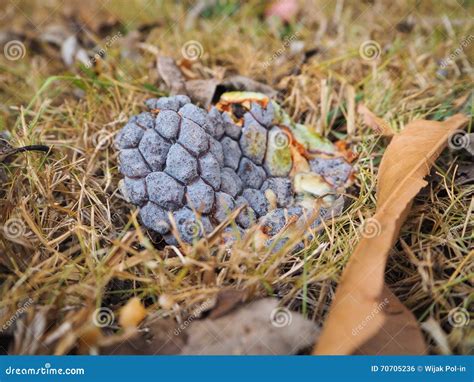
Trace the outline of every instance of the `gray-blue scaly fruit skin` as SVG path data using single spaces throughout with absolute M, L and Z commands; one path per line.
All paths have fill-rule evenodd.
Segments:
M 243 115 L 241 125 L 227 112 L 214 107 L 207 111 L 193 104 L 186 95 L 148 99 L 145 103 L 149 110 L 132 117 L 116 137 L 116 145 L 119 151 L 119 169 L 124 177 L 123 190 L 129 201 L 140 207 L 140 220 L 145 227 L 160 233 L 168 244 L 175 245 L 179 243 L 172 233 L 173 223 L 181 240 L 189 244 L 209 233 L 229 216 L 235 208 L 245 206 L 227 231 L 241 233 L 258 221 L 270 236 L 276 235 L 291 219 L 295 220 L 304 215 L 304 208 L 295 203 L 298 199 L 288 169 L 288 160 L 283 171 L 275 171 L 275 157 L 269 158 L 275 151 L 270 139 L 276 130 L 282 131 L 275 123 L 275 114 L 277 110 L 271 102 L 265 106 L 253 101 Z M 321 161 L 316 158 L 309 163 L 313 171 L 332 178 L 333 182 L 342 181 L 352 169 L 350 165 Z M 272 205 L 267 195 L 270 191 L 277 205 Z

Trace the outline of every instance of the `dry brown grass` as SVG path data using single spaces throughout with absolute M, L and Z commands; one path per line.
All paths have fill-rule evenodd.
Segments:
M 262 2 L 246 1 L 230 17 L 224 12 L 199 21 L 190 29 L 185 31 L 186 3 L 164 2 L 163 7 L 136 0 L 125 5 L 119 1 L 103 5 L 120 24 L 124 34 L 148 23 L 157 24 L 141 36 L 144 40 L 137 59 L 130 60 L 120 57 L 123 40 L 110 47 L 97 75 L 78 67 L 66 69 L 60 60 L 35 46 L 33 40 L 46 26 L 63 21 L 61 9 L 42 7 L 37 2 L 24 2 L 2 26 L 10 32 L 20 31 L 28 49 L 25 57 L 15 62 L 0 58 L 0 129 L 9 131 L 15 145 L 43 142 L 55 148 L 48 158 L 35 154 L 20 155 L 13 163 L 1 165 L 8 175 L 0 190 L 0 227 L 17 218 L 25 233 L 13 239 L 0 231 L 0 323 L 8 320 L 29 297 L 38 305 L 48 305 L 55 313 L 49 323 L 52 329 L 71 319 L 71 314 L 106 305 L 115 310 L 132 296 L 139 296 L 150 311 L 165 310 L 157 301 L 164 294 L 178 305 L 170 314 L 181 317 L 225 286 L 250 290 L 253 296 L 274 295 L 281 298 L 284 305 L 302 312 L 322 324 L 342 270 L 358 240 L 361 222 L 372 215 L 376 203 L 374 194 L 377 169 L 387 143 L 355 119 L 355 133 L 349 137 L 342 121 L 347 114 L 347 92 L 350 85 L 359 99 L 397 131 L 414 118 L 442 119 L 456 111 L 456 100 L 472 91 L 472 59 L 467 48 L 442 73 L 438 62 L 453 52 L 472 29 L 471 6 L 454 1 L 417 3 L 412 1 L 372 2 L 340 1 L 340 10 L 331 2 L 306 1 L 302 18 L 285 33 L 304 41 L 306 48 L 316 48 L 316 54 L 303 61 L 300 54 L 266 68 L 262 67 L 282 45 L 281 28 L 269 26 L 261 21 Z M 359 154 L 357 180 L 348 197 L 345 213 L 322 226 L 320 234 L 301 253 L 257 251 L 244 240 L 231 251 L 201 243 L 178 254 L 141 229 L 134 209 L 121 198 L 116 188 L 120 178 L 112 138 L 129 116 L 141 110 L 144 98 L 167 91 L 158 81 L 150 46 L 157 47 L 161 53 L 179 59 L 182 44 L 191 38 L 203 44 L 204 54 L 191 70 L 197 77 L 211 77 L 236 72 L 269 84 L 280 91 L 280 101 L 294 118 L 313 125 L 332 139 L 346 138 Z M 473 308 L 473 182 L 460 184 L 459 170 L 472 164 L 472 158 L 464 151 L 446 151 L 438 162 L 427 187 L 418 197 L 393 251 L 386 276 L 394 291 L 416 315 L 421 323 L 431 316 L 444 328 L 452 352 L 466 354 L 473 349 L 473 326 L 452 327 L 448 322 L 449 312 L 458 307 Z M 376 61 L 363 60 L 358 52 L 361 42 L 374 39 L 382 48 L 382 56 Z M 98 45 L 119 29 L 114 29 L 96 37 Z M 433 353 L 441 351 L 431 335 L 427 335 Z M 72 332 L 78 334 L 84 322 L 74 322 Z M 400 32 L 404 23 L 413 23 L 411 31 Z M 97 13 L 93 1 L 87 6 L 91 16 Z M 463 110 L 472 114 L 472 96 Z M 90 18 L 99 23 L 102 12 Z

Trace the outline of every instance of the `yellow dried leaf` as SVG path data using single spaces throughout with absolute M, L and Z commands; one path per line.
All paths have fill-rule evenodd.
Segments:
M 365 124 L 373 130 L 377 134 L 384 136 L 390 137 L 394 135 L 394 133 L 390 126 L 388 122 L 381 118 L 377 116 L 362 103 L 357 106 L 357 111 L 362 117 Z
M 119 323 L 124 329 L 131 328 L 136 328 L 140 323 L 147 315 L 147 311 L 141 303 L 140 298 L 134 297 L 127 302 L 125 306 L 120 309 L 119 319 Z
M 314 352 L 316 354 L 426 354 L 426 348 L 421 331 L 414 316 L 390 291 L 384 281 L 385 268 L 390 249 L 396 241 L 400 229 L 409 211 L 414 197 L 427 183 L 424 179 L 453 132 L 463 127 L 469 121 L 464 115 L 458 114 L 443 122 L 421 120 L 412 122 L 400 133 L 394 136 L 384 155 L 379 169 L 376 214 L 368 222 L 373 226 L 363 236 L 351 257 L 344 272 L 322 334 Z

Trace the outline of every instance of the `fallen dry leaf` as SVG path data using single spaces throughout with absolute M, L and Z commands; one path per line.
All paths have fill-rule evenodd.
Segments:
M 223 87 L 223 92 L 234 90 L 243 91 L 248 91 L 262 93 L 266 95 L 270 98 L 276 97 L 277 91 L 270 86 L 254 80 L 245 76 L 239 75 L 236 75 L 225 78 L 220 85 Z
M 222 94 L 229 91 L 246 91 L 259 92 L 273 98 L 277 95 L 277 91 L 269 86 L 244 76 L 236 75 L 220 80 L 215 78 L 213 79 L 199 79 L 187 81 L 185 85 L 187 93 L 193 101 L 201 104 L 207 108 L 214 102 L 217 102 Z
M 426 354 L 426 346 L 415 318 L 388 289 L 384 282 L 385 268 L 390 249 L 394 245 L 401 227 L 409 211 L 414 197 L 427 183 L 424 179 L 433 163 L 446 145 L 451 134 L 465 125 L 468 120 L 464 115 L 458 114 L 443 122 L 420 120 L 409 123 L 402 132 L 394 136 L 384 155 L 379 169 L 376 213 L 373 218 L 367 220 L 362 231 L 362 238 L 351 257 L 343 275 L 321 337 L 313 354 Z
M 229 289 L 222 289 L 217 295 L 215 301 L 215 305 L 213 306 L 209 315 L 209 318 L 214 319 L 223 316 L 231 311 L 244 302 L 247 296 L 247 291 L 243 290 Z
M 100 354 L 105 355 L 165 355 L 178 354 L 184 345 L 186 336 L 184 332 L 179 332 L 176 322 L 170 318 L 150 317 L 143 322 L 139 330 L 130 335 L 122 336 L 113 336 L 105 341 L 100 348 Z
M 383 119 L 377 116 L 371 111 L 363 104 L 359 103 L 357 107 L 357 111 L 363 118 L 364 123 L 369 127 L 376 133 L 380 135 L 390 137 L 394 135 L 394 133 L 389 124 Z
M 185 79 L 181 71 L 176 64 L 175 60 L 171 57 L 163 56 L 157 56 L 157 69 L 158 73 L 161 78 L 165 83 L 170 90 L 171 94 L 186 94 L 185 89 Z
M 244 305 L 239 305 L 244 296 L 242 291 L 227 290 L 221 298 L 227 300 L 226 306 L 234 308 L 226 313 L 222 311 L 218 318 L 199 319 L 195 313 L 192 314 L 178 325 L 173 318 L 162 318 L 159 314 L 146 318 L 138 328 L 127 332 L 106 337 L 99 341 L 100 354 L 114 355 L 123 354 L 222 354 L 296 354 L 313 346 L 315 338 L 319 333 L 318 325 L 299 314 L 278 306 L 279 300 L 272 298 L 266 298 Z M 216 306 L 220 310 L 218 302 Z
M 139 31 L 135 30 L 125 35 L 120 41 L 121 47 L 120 53 L 121 57 L 131 60 L 138 60 L 141 56 L 139 46 L 140 48 L 141 35 Z
M 222 79 L 217 78 L 207 79 L 190 79 L 186 80 L 189 76 L 184 65 L 179 66 L 172 57 L 157 55 L 157 71 L 159 76 L 165 83 L 172 95 L 177 94 L 186 94 L 195 102 L 207 108 L 214 102 L 218 100 L 223 93 L 230 91 L 249 91 L 262 93 L 273 99 L 277 95 L 277 91 L 270 86 L 241 75 L 235 75 Z
M 188 336 L 187 343 L 183 348 L 181 354 L 204 354 L 208 355 L 247 354 L 267 354 L 282 355 L 295 354 L 311 346 L 314 342 L 316 336 L 319 332 L 318 326 L 313 322 L 304 318 L 301 314 L 278 307 L 278 300 L 273 298 L 265 298 L 248 304 L 220 318 L 199 320 L 194 321 L 184 330 Z
M 200 104 L 207 108 L 212 104 L 214 96 L 216 89 L 220 82 L 219 80 L 215 79 L 197 79 L 187 81 L 185 85 L 187 93 L 191 98 L 195 102 Z
M 136 328 L 141 321 L 145 318 L 147 314 L 146 310 L 141 303 L 139 298 L 135 297 L 127 302 L 125 306 L 123 306 L 120 310 L 119 320 L 119 324 L 125 329 L 130 328 Z

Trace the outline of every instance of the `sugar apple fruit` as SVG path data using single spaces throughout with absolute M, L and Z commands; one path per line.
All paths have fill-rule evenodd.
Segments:
M 188 243 L 209 233 L 235 209 L 242 206 L 233 226 L 242 232 L 258 222 L 262 232 L 270 238 L 279 232 L 288 222 L 290 218 L 299 219 L 314 212 L 315 200 L 320 199 L 327 209 L 335 199 L 334 194 L 351 183 L 352 168 L 346 151 L 315 133 L 311 128 L 293 122 L 277 103 L 260 93 L 246 92 L 229 92 L 222 95 L 219 102 L 207 111 L 193 104 L 187 96 L 183 95 L 148 99 L 145 104 L 149 110 L 132 117 L 115 138 L 119 152 L 119 169 L 123 176 L 122 189 L 125 196 L 130 202 L 140 207 L 139 217 L 144 226 L 162 235 L 168 244 L 178 244 L 172 229 L 174 224 L 182 241 Z

